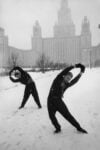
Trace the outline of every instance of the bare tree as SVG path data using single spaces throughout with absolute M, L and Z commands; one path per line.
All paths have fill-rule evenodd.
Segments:
M 45 68 L 46 69 L 49 67 L 50 63 L 49 58 L 44 55 L 46 54 L 42 53 L 36 63 L 36 66 L 40 68 L 42 72 L 45 72 Z

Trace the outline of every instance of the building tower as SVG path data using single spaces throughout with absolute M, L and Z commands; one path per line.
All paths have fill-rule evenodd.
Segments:
M 35 25 L 33 27 L 33 34 L 34 38 L 41 38 L 42 34 L 40 25 L 38 21 L 39 20 L 36 20 Z
M 81 40 L 81 48 L 82 52 L 81 50 L 82 54 L 82 63 L 87 66 L 90 66 L 91 68 L 91 37 L 90 24 L 88 18 L 87 20 L 87 16 L 85 16 L 82 22 L 81 37 L 80 36 Z
M 81 45 L 82 49 L 90 48 L 91 46 L 91 37 L 90 24 L 88 18 L 87 20 L 87 16 L 85 16 L 82 22 L 81 35 Z
M 8 38 L 9 37 L 5 36 L 5 32 L 3 28 L 0 27 L 0 67 L 6 67 L 10 64 L 8 64 L 9 55 L 8 42 Z
M 32 50 L 34 51 L 41 52 L 42 46 L 42 32 L 41 27 L 38 21 L 39 20 L 36 20 L 35 25 L 33 27 L 33 31 L 32 44 Z
M 68 1 L 66 0 L 61 0 L 61 6 L 58 12 L 58 22 L 55 24 L 54 29 L 54 37 L 68 37 L 76 35 L 75 34 L 75 26 L 72 20 L 71 13 L 70 7 L 69 9 L 68 6 Z

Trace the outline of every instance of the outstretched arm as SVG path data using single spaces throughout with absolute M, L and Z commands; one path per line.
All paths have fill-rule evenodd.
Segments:
M 69 83 L 69 87 L 73 85 L 78 82 L 78 81 L 80 78 L 82 74 L 82 72 L 81 72 Z
M 71 66 L 66 68 L 57 76 L 61 77 L 65 75 L 76 66 Z
M 19 79 L 14 79 L 12 76 L 12 74 L 14 70 L 11 70 L 9 73 L 9 77 L 12 82 L 19 82 Z
M 69 83 L 69 86 L 71 86 L 78 82 L 78 81 L 84 72 L 85 70 L 85 66 L 81 64 L 76 64 L 75 66 L 76 68 L 80 68 L 81 70 L 79 74 Z
M 15 67 L 10 71 L 19 70 L 21 72 L 25 71 L 21 68 L 22 67 L 17 66 Z
M 19 82 L 19 79 L 15 79 L 11 76 L 10 75 L 10 80 L 13 82 Z
M 12 76 L 13 72 L 17 70 L 21 71 L 19 68 L 21 67 L 14 67 L 9 73 L 9 77 L 12 82 L 19 82 L 20 79 L 18 78 L 19 79 L 14 79 Z

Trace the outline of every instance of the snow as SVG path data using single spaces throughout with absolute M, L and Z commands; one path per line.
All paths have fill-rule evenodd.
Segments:
M 67 90 L 64 95 L 64 101 L 75 118 L 78 120 L 82 127 L 88 131 L 88 134 L 84 134 L 78 133 L 74 127 L 70 124 L 57 112 L 57 117 L 62 127 L 62 132 L 59 134 L 53 134 L 54 128 L 48 116 L 47 105 L 47 98 L 49 90 L 53 80 L 60 71 L 53 71 L 42 74 L 43 73 L 30 73 L 36 84 L 38 91 L 41 103 L 42 103 L 42 109 L 39 110 L 31 95 L 24 109 L 18 110 L 18 106 L 19 107 L 22 100 L 23 95 L 24 91 L 24 85 L 17 83 L 12 83 L 8 77 L 0 77 L 0 150 L 58 150 L 99 150 L 100 148 L 100 91 L 100 69 L 87 69 L 77 84 Z

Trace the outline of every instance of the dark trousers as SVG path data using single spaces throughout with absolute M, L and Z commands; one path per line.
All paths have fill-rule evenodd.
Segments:
M 26 85 L 23 98 L 22 102 L 21 107 L 24 107 L 30 95 L 31 93 L 32 95 L 33 96 L 35 101 L 39 108 L 41 108 L 41 106 L 38 94 L 35 84 L 35 83 L 32 82 L 32 83 Z
M 60 124 L 59 124 L 57 119 L 56 116 L 55 117 L 57 111 L 68 121 L 75 127 L 78 129 L 80 128 L 80 125 L 76 120 L 71 114 L 65 104 L 62 100 L 61 98 L 49 97 L 48 100 L 48 105 L 47 103 L 48 107 L 48 111 L 50 119 L 52 123 L 56 129 L 60 129 L 61 128 Z

